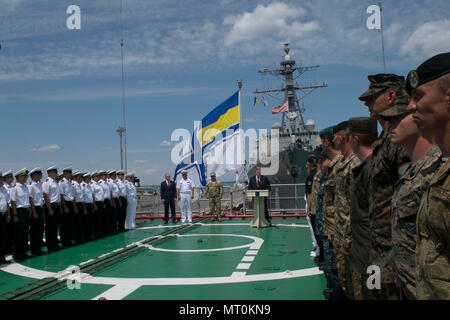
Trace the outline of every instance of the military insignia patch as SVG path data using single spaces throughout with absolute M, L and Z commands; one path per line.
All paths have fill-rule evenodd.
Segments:
M 413 70 L 409 72 L 408 77 L 408 81 L 410 85 L 413 89 L 417 88 L 419 83 L 419 78 L 417 72 L 414 70 Z

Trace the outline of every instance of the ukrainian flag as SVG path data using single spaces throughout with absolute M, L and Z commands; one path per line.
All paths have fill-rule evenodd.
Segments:
M 239 91 L 238 91 L 214 109 L 202 119 L 202 128 L 198 132 L 198 137 L 202 147 L 213 141 L 216 135 L 221 132 L 228 129 L 237 130 L 239 129 L 240 118 L 239 99 Z

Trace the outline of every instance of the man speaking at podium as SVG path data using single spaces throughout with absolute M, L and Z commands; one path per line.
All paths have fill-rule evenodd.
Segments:
M 269 179 L 265 176 L 261 175 L 261 169 L 257 168 L 256 172 L 256 176 L 250 178 L 250 180 L 248 186 L 248 190 L 270 190 L 271 189 Z M 268 213 L 268 198 L 265 198 L 265 217 L 270 224 L 271 226 L 271 219 Z

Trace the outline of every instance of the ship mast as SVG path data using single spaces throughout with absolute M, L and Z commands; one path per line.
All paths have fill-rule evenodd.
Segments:
M 310 148 L 310 134 L 306 128 L 303 116 L 304 109 L 299 107 L 299 100 L 301 100 L 317 88 L 327 87 L 327 83 L 317 84 L 312 84 L 309 86 L 299 86 L 294 83 L 294 80 L 301 76 L 305 72 L 317 69 L 320 65 L 310 66 L 296 66 L 295 60 L 292 60 L 289 54 L 290 49 L 288 43 L 284 43 L 284 50 L 286 54 L 283 60 L 280 64 L 281 68 L 270 70 L 266 68 L 258 72 L 264 75 L 270 74 L 280 78 L 285 82 L 285 87 L 280 89 L 259 90 L 257 89 L 253 92 L 255 95 L 262 94 L 267 94 L 273 97 L 273 93 L 285 92 L 285 101 L 288 101 L 289 111 L 282 114 L 282 123 L 280 137 L 291 137 L 291 144 L 295 144 L 299 139 L 303 147 Z M 303 96 L 298 99 L 296 93 L 297 89 L 303 92 Z M 297 70 L 298 75 L 294 78 L 294 74 Z M 287 117 L 289 125 L 285 122 Z

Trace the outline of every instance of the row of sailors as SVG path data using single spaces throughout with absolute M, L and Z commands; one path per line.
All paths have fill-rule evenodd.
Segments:
M 0 263 L 7 263 L 4 257 L 8 253 L 14 253 L 14 260 L 19 261 L 27 258 L 28 242 L 29 238 L 31 254 L 38 255 L 43 253 L 41 249 L 44 229 L 47 248 L 49 252 L 60 249 L 57 238 L 59 233 L 62 245 L 69 248 L 73 243 L 80 243 L 135 228 L 136 202 L 136 188 L 134 182 L 135 178 L 134 173 L 128 173 L 124 181 L 125 171 L 108 171 L 104 170 L 89 172 L 72 171 L 72 167 L 67 167 L 62 170 L 63 174 L 59 176 L 56 165 L 47 169 L 47 179 L 42 183 L 42 169 L 38 168 L 29 171 L 25 168 L 15 173 L 16 182 L 14 185 L 12 171 L 8 171 L 3 174 L 0 169 Z M 27 177 L 31 176 L 31 182 L 26 186 Z

